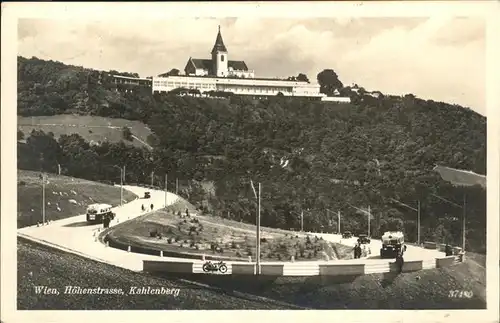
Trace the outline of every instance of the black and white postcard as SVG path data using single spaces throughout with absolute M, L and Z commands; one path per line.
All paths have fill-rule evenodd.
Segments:
M 108 3 L 12 3 L 2 4 L 2 322 L 139 321 L 169 322 L 259 320 L 370 322 L 494 322 L 498 320 L 498 199 L 498 83 L 495 14 L 498 8 L 493 2 L 461 3 L 366 2 Z

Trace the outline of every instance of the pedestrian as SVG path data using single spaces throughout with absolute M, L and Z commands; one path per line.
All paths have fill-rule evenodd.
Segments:
M 151 212 L 153 209 L 153 204 L 151 204 L 150 206 Z
M 107 214 L 105 216 L 104 214 L 103 220 L 103 224 L 104 228 L 109 228 L 110 218 Z
M 145 209 L 144 204 L 143 203 L 141 207 L 141 208 L 144 213 Z
M 398 253 L 396 257 L 396 263 L 398 267 L 399 273 L 402 273 L 404 263 L 403 254 L 401 251 L 398 251 Z
M 448 244 L 446 244 L 445 249 L 445 254 L 447 257 L 452 255 L 452 249 L 450 245 Z

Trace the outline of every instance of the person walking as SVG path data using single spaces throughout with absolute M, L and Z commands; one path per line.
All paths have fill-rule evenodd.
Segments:
M 144 204 L 142 204 L 141 209 L 143 213 L 145 210 Z
M 153 210 L 153 204 L 150 205 L 151 211 Z

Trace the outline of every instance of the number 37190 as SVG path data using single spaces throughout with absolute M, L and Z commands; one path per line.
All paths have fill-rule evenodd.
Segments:
M 451 298 L 471 298 L 473 297 L 473 293 L 472 291 L 464 290 L 450 290 L 448 295 L 450 299 Z

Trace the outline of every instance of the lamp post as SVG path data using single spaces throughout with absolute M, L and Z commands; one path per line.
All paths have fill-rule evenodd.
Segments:
M 42 186 L 42 223 L 45 224 L 46 222 L 46 213 L 45 196 L 45 185 L 47 184 L 48 180 L 48 176 L 44 173 L 43 172 L 41 176 Z
M 120 206 L 123 206 L 123 182 L 125 171 L 125 166 L 124 164 L 123 168 L 116 165 L 111 165 L 114 167 L 120 169 Z
M 165 177 L 165 186 L 164 184 L 165 190 L 165 208 L 167 207 L 168 203 L 167 199 L 168 191 L 168 175 L 166 172 Z
M 338 234 L 340 234 L 340 227 L 341 215 L 340 211 L 337 211 L 338 219 Z M 335 213 L 335 212 L 329 209 L 327 209 L 327 218 L 328 216 L 328 212 L 330 212 Z
M 256 191 L 252 179 L 250 182 L 254 195 L 258 202 L 258 207 L 256 223 L 257 224 L 256 239 L 256 267 L 257 265 L 256 271 L 257 275 L 260 275 L 260 228 L 261 206 L 261 184 L 259 181 L 258 186 L 258 194 Z
M 430 194 L 438 199 L 445 202 L 458 208 L 462 209 L 463 212 L 462 217 L 462 251 L 465 252 L 466 232 L 466 195 L 464 191 L 463 196 L 463 204 L 462 206 L 452 201 L 448 200 L 443 197 L 439 196 L 435 194 Z
M 417 244 L 420 245 L 421 235 L 421 229 L 420 222 L 421 215 L 420 200 L 417 201 L 417 208 L 412 207 L 395 199 L 391 198 L 390 200 L 400 205 L 417 212 Z

